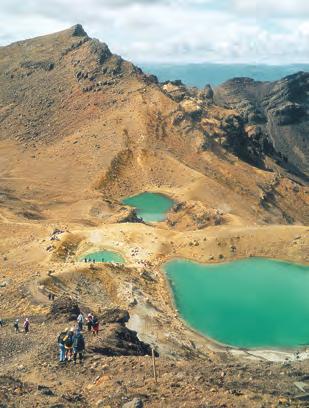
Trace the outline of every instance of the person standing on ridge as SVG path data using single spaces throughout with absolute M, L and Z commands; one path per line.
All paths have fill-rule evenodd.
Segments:
M 73 344 L 74 328 L 71 328 L 68 332 L 66 336 L 64 337 L 65 355 L 65 359 L 66 361 L 70 361 L 72 357 L 73 351 Z
M 94 316 L 92 320 L 92 323 L 93 335 L 98 335 L 99 329 L 99 322 L 97 318 L 97 317 Z
M 60 333 L 57 340 L 59 348 L 59 361 L 60 363 L 65 362 L 65 343 L 64 339 L 67 335 L 69 329 L 68 328 L 64 328 L 66 329 Z
M 76 364 L 77 356 L 78 353 L 80 364 L 82 364 L 83 358 L 83 353 L 85 349 L 85 343 L 84 338 L 81 332 L 77 329 L 73 338 L 73 360 L 74 364 Z
M 82 331 L 83 329 L 84 318 L 82 313 L 80 313 L 77 318 L 77 322 L 79 330 Z
M 15 334 L 16 333 L 20 332 L 19 331 L 19 321 L 17 318 L 14 323 Z
M 28 318 L 26 318 L 23 325 L 24 327 L 25 334 L 28 334 L 29 333 L 30 323 Z

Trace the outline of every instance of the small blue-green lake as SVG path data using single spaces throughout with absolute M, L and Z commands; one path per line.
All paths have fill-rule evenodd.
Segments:
M 104 250 L 92 253 L 87 254 L 81 257 L 80 260 L 81 261 L 94 262 L 92 261 L 99 262 L 107 262 L 124 263 L 125 261 L 123 257 L 118 253 L 112 251 Z
M 146 222 L 158 222 L 162 221 L 166 218 L 166 214 L 174 204 L 174 201 L 166 196 L 161 194 L 148 192 L 144 192 L 135 196 L 124 199 L 122 203 L 136 208 L 137 215 L 142 218 Z
M 309 344 L 309 267 L 290 263 L 260 258 L 252 258 L 228 263 L 206 265 L 179 259 L 168 262 L 164 267 L 171 285 L 176 305 L 180 314 L 192 328 L 207 336 L 221 343 L 238 347 L 255 348 L 267 347 L 278 348 L 292 348 Z

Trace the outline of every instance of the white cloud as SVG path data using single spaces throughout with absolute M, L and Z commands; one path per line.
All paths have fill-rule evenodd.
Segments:
M 253 0 L 165 0 L 54 0 L 46 2 L 39 0 L 1 0 L 1 11 L 2 31 L 0 35 L 0 42 L 4 44 L 13 41 L 63 29 L 78 22 L 83 24 L 88 34 L 108 43 L 112 51 L 136 62 L 152 62 L 156 61 L 173 62 L 198 62 L 202 61 L 221 62 L 247 62 L 256 63 L 263 62 L 276 63 L 309 62 L 309 0 L 293 0 Z
M 240 12 L 247 14 L 259 16 L 265 16 L 274 18 L 278 18 L 280 16 L 296 16 L 301 19 L 308 18 L 309 14 L 309 4 L 308 0 L 232 0 L 231 4 L 235 11 Z

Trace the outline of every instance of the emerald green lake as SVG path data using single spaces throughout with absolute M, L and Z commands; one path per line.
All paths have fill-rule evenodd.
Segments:
M 292 348 L 309 343 L 309 267 L 290 263 L 260 258 L 252 258 L 228 263 L 206 265 L 179 259 L 168 262 L 163 266 L 171 285 L 176 305 L 180 314 L 192 328 L 209 337 L 222 343 L 238 347 L 255 348 L 267 347 L 278 348 Z
M 174 203 L 171 199 L 164 195 L 156 193 L 145 192 L 138 195 L 124 199 L 122 203 L 136 208 L 137 215 L 142 218 L 146 222 L 157 222 L 162 221 L 166 218 L 166 214 L 171 207 L 172 207 Z
M 119 254 L 115 252 L 104 250 L 103 251 L 93 252 L 95 253 L 90 253 L 85 255 L 80 258 L 80 261 L 85 261 L 85 259 L 89 262 L 95 260 L 95 262 L 107 262 L 124 263 L 125 261 L 123 257 Z

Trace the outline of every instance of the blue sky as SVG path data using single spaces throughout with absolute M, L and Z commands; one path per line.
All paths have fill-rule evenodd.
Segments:
M 0 0 L 0 17 L 1 23 L 0 44 L 5 45 L 14 41 L 61 30 L 80 22 L 90 36 L 98 38 L 108 44 L 112 51 L 128 59 L 138 63 L 164 62 L 168 63 L 207 62 L 286 64 L 300 62 L 309 64 L 309 0 L 47 0 Z

